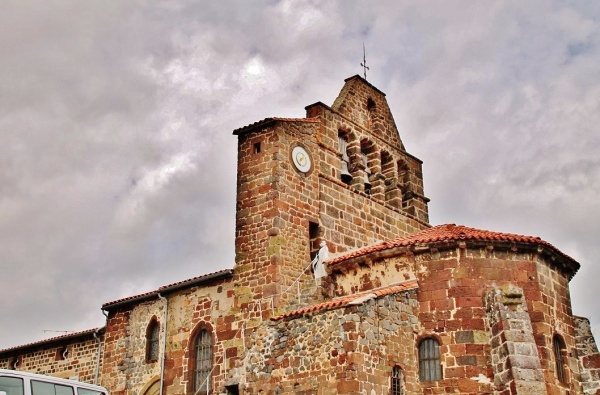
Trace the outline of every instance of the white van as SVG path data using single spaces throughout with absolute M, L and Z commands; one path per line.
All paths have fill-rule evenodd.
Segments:
M 12 370 L 0 369 L 0 395 L 109 395 L 105 388 L 95 385 L 80 382 L 72 380 Z

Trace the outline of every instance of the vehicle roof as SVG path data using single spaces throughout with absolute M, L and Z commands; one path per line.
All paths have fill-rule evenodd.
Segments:
M 43 380 L 51 382 L 69 385 L 75 385 L 82 388 L 93 389 L 107 393 L 109 391 L 105 388 L 100 386 L 79 381 L 51 376 L 47 375 L 37 374 L 29 372 L 5 369 L 0 369 L 0 376 L 5 376 L 20 377 L 32 379 Z

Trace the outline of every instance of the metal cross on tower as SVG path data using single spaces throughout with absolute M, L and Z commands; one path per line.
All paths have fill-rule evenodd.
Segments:
M 366 71 L 370 69 L 368 68 L 370 67 L 366 66 L 366 52 L 364 42 L 363 43 L 363 62 L 360 64 L 363 68 L 365 81 L 367 78 Z

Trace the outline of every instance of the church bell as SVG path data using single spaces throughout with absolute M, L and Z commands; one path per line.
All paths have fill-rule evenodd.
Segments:
M 371 177 L 371 173 L 368 168 L 367 170 L 366 168 L 365 173 L 365 189 L 371 189 L 371 180 L 369 180 L 370 175 Z
M 348 163 L 344 160 L 342 160 L 341 163 L 341 178 L 343 182 L 348 183 L 352 180 L 352 176 L 348 169 Z

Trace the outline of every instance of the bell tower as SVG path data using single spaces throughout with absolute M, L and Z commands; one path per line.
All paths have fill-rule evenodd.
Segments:
M 249 287 L 254 298 L 266 298 L 275 296 L 276 300 L 299 277 L 310 261 L 310 233 L 312 224 L 318 223 L 319 213 L 319 178 L 317 169 L 319 165 L 319 146 L 317 141 L 320 125 L 320 120 L 307 118 L 299 119 L 269 118 L 233 131 L 238 137 L 238 159 L 236 223 L 236 259 L 235 276 L 238 286 Z M 307 279 L 312 274 L 308 270 Z
M 304 272 L 321 240 L 326 241 L 332 255 L 428 228 L 428 201 L 423 192 L 421 161 L 406 152 L 384 94 L 359 75 L 347 79 L 341 92 L 331 107 L 319 102 L 306 107 L 307 118 L 268 118 L 235 130 L 234 134 L 238 136 L 238 163 L 236 215 L 236 255 L 235 276 L 236 285 L 254 299 L 273 297 L 276 307 L 285 304 L 286 298 L 283 293 L 296 282 L 305 283 L 314 280 L 311 271 Z

